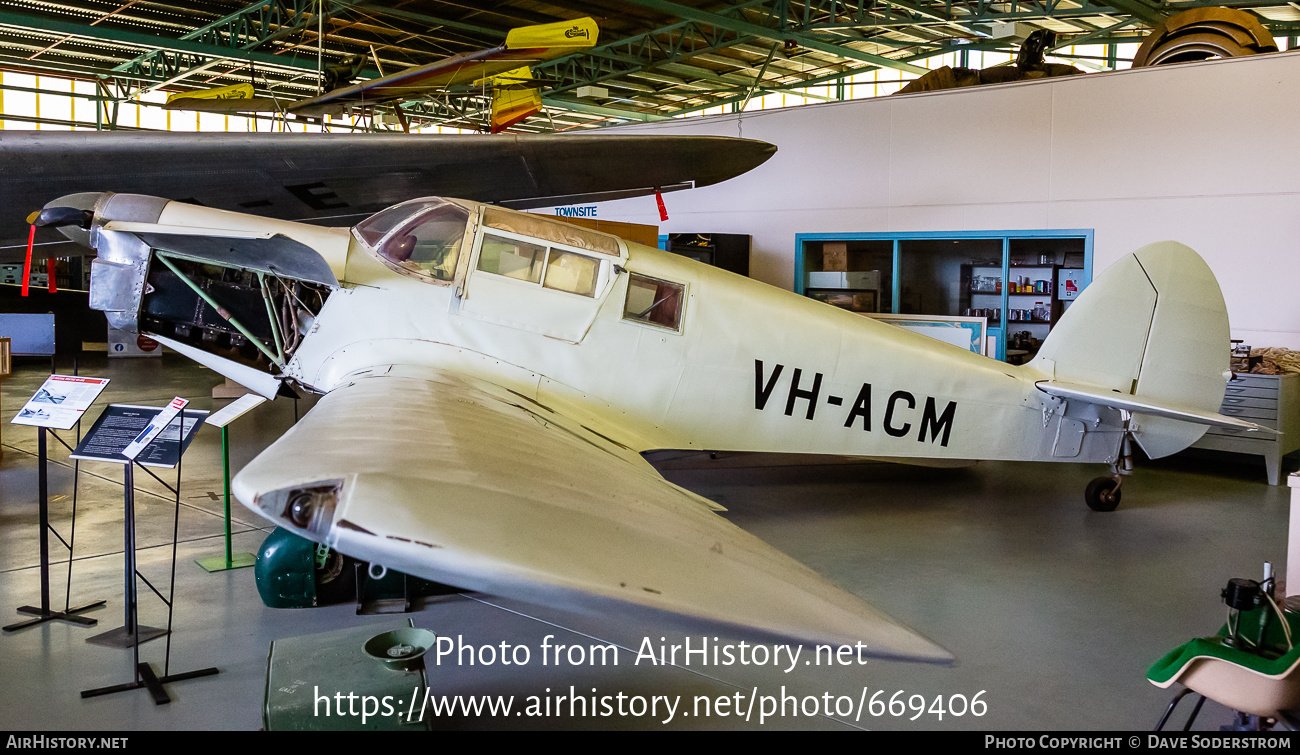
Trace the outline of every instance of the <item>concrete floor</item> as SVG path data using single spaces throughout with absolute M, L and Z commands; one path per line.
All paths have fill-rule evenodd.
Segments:
M 440 667 L 430 672 L 435 693 L 552 695 L 573 687 L 585 694 L 682 695 L 688 707 L 696 695 L 841 695 L 858 701 L 863 689 L 937 697 L 984 692 L 985 716 L 842 719 L 822 716 L 776 718 L 765 727 L 903 729 L 1150 729 L 1170 697 L 1145 681 L 1144 671 L 1155 659 L 1192 636 L 1214 632 L 1225 614 L 1217 593 L 1230 576 L 1258 577 L 1264 560 L 1285 563 L 1288 490 L 1265 485 L 1263 466 L 1198 458 L 1144 464 L 1125 484 L 1123 506 L 1109 515 L 1088 511 L 1080 491 L 1101 469 L 1070 464 L 988 463 L 954 471 L 885 464 L 793 463 L 789 458 L 667 456 L 658 463 L 669 479 L 728 506 L 727 518 L 947 647 L 960 661 L 952 669 L 885 662 L 843 668 L 631 666 L 642 637 L 680 641 L 680 634 L 610 615 L 580 616 L 476 593 L 438 597 L 412 616 L 418 626 L 478 644 L 508 642 L 538 648 L 547 634 L 560 643 L 614 642 L 629 650 L 618 667 L 514 666 Z M 353 606 L 277 611 L 261 605 L 250 569 L 208 575 L 193 560 L 222 551 L 220 433 L 206 428 L 185 456 L 172 671 L 217 665 L 219 676 L 173 684 L 171 705 L 155 706 L 142 690 L 82 701 L 78 691 L 130 680 L 130 652 L 87 644 L 85 637 L 122 624 L 121 466 L 98 463 L 81 464 L 72 604 L 107 597 L 95 630 L 55 622 L 0 637 L 0 729 L 259 729 L 270 641 L 352 626 L 392 627 L 398 616 L 355 616 Z M 48 373 L 48 362 L 19 363 L 13 378 L 1 384 L 4 456 L 0 464 L 0 620 L 18 620 L 14 607 L 38 601 L 35 429 L 6 424 Z M 160 359 L 83 361 L 82 373 L 113 378 L 98 407 L 114 402 L 160 405 L 179 394 L 199 408 L 220 408 L 209 397 L 220 376 L 171 354 Z M 446 718 L 436 728 L 757 728 L 757 721 L 731 717 L 677 717 L 664 726 L 661 715 L 636 718 Z M 168 581 L 173 506 L 162 487 L 138 474 L 139 569 L 160 587 Z M 231 426 L 236 470 L 293 423 L 294 403 L 280 398 Z M 62 532 L 68 531 L 72 475 L 66 452 L 55 443 L 51 471 L 52 518 Z M 270 528 L 236 504 L 234 548 L 254 552 Z M 142 621 L 165 624 L 164 609 L 142 586 Z M 1195 728 L 1216 728 L 1230 719 L 1227 710 L 1210 703 Z M 162 664 L 162 640 L 142 645 L 142 658 Z M 66 564 L 54 567 L 55 604 L 62 605 Z

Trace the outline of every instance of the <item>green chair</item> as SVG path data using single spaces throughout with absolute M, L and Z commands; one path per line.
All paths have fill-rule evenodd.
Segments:
M 1146 677 L 1155 686 L 1166 690 L 1178 682 L 1185 687 L 1171 702 L 1156 728 L 1162 729 L 1179 701 L 1189 693 L 1196 692 L 1202 696 L 1184 728 L 1189 729 L 1206 697 L 1246 714 L 1279 720 L 1290 720 L 1286 712 L 1300 707 L 1300 614 L 1283 612 L 1290 631 L 1291 642 L 1272 607 L 1266 604 L 1237 615 L 1236 624 L 1242 640 L 1235 644 L 1229 639 L 1233 634 L 1226 623 L 1215 636 L 1194 639 L 1170 652 L 1150 667 Z M 1268 623 L 1261 639 L 1260 630 L 1267 612 Z

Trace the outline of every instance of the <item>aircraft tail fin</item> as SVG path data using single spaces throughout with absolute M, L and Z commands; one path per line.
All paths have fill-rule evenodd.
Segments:
M 1151 458 L 1179 452 L 1199 439 L 1221 405 L 1229 372 L 1229 324 L 1222 293 L 1210 268 L 1196 252 L 1181 243 L 1167 241 L 1150 244 L 1124 257 L 1103 272 L 1067 310 L 1028 366 L 1051 381 L 1039 387 L 1059 397 L 1134 411 L 1134 436 Z
M 529 67 L 524 66 L 492 78 L 493 90 L 491 105 L 490 127 L 491 133 L 499 133 L 532 115 L 541 111 L 543 103 Z

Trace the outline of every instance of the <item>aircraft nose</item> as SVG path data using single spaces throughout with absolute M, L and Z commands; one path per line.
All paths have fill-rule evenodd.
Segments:
M 57 229 L 64 236 L 75 243 L 90 249 L 89 224 L 93 217 L 93 210 L 106 192 L 80 192 L 59 197 L 46 203 L 41 210 L 34 212 L 28 217 L 28 222 Z

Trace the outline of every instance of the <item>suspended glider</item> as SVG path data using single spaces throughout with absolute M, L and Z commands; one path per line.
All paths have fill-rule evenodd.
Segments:
M 309 117 L 340 116 L 352 112 L 372 112 L 376 105 L 398 103 L 444 93 L 492 93 L 491 133 L 497 133 L 541 110 L 541 100 L 530 71 L 531 65 L 567 55 L 595 45 L 600 31 L 591 17 L 512 29 L 502 44 L 492 48 L 466 53 L 352 84 L 344 84 L 316 96 L 298 100 L 256 97 L 250 84 L 223 87 L 219 92 L 204 90 L 174 94 L 167 99 L 166 108 L 221 113 L 269 112 Z M 404 114 L 400 107 L 394 111 L 400 119 Z

